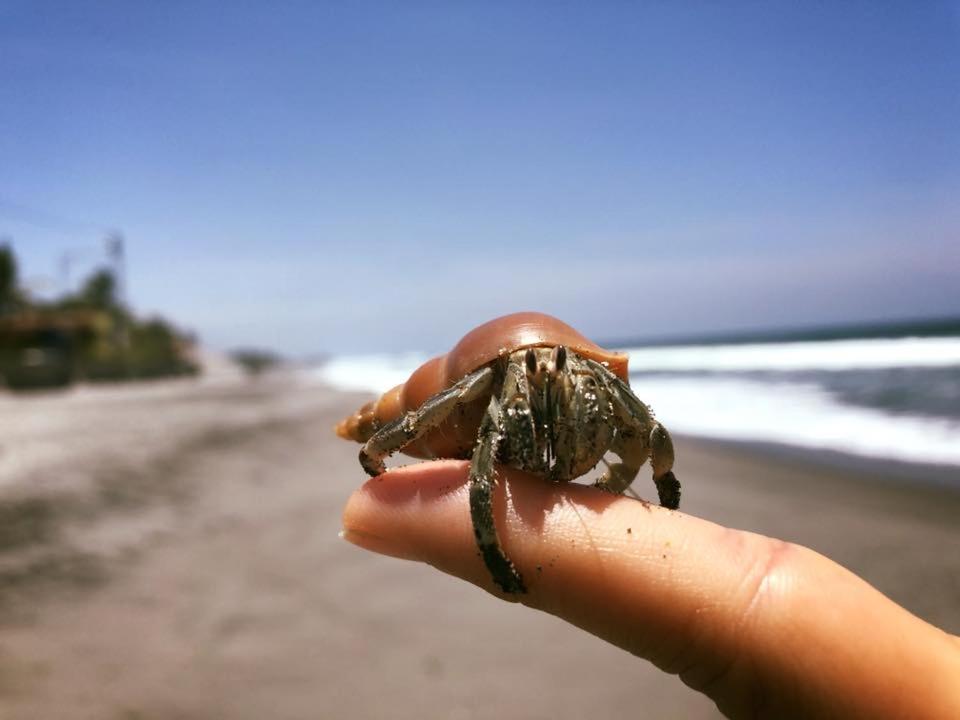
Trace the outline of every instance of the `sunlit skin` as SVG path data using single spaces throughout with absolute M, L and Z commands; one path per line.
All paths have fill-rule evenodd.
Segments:
M 344 539 L 382 554 L 423 562 L 468 581 L 504 599 L 549 612 L 680 677 L 687 685 L 708 695 L 730 718 L 960 718 L 960 640 L 920 620 L 842 567 L 812 550 L 768 537 L 726 528 L 689 515 L 580 485 L 551 483 L 500 467 L 493 509 L 504 547 L 528 582 L 527 595 L 504 594 L 495 586 L 475 547 L 468 498 L 468 462 L 445 460 L 403 467 L 372 479 L 350 496 L 343 517 Z

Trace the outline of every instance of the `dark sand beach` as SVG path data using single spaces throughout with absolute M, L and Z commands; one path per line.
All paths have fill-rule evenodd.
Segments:
M 0 397 L 0 718 L 190 719 L 225 718 L 719 718 L 711 702 L 647 664 L 549 616 L 505 602 L 430 568 L 366 553 L 338 539 L 342 505 L 363 478 L 354 447 L 333 436 L 332 424 L 364 399 L 280 376 L 252 383 L 230 375 L 215 381 L 166 383 L 26 397 Z M 683 511 L 725 524 L 800 542 L 841 562 L 917 615 L 949 631 L 960 634 L 960 492 L 941 481 L 952 471 L 837 462 L 800 453 L 678 438 L 678 472 L 684 483 Z M 939 474 L 940 484 L 925 484 L 924 473 Z M 653 488 L 637 483 L 647 497 Z

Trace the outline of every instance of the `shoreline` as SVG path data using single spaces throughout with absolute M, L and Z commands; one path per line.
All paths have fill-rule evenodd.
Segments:
M 674 437 L 707 449 L 739 451 L 748 456 L 806 465 L 813 471 L 830 471 L 848 473 L 851 480 L 889 485 L 904 485 L 914 491 L 926 487 L 960 496 L 960 466 L 932 463 L 922 463 L 892 459 L 886 459 L 829 449 L 820 449 L 802 445 L 745 439 L 725 439 L 681 433 L 673 433 Z

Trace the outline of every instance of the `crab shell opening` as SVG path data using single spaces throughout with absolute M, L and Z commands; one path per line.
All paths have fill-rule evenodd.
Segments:
M 565 323 L 551 316 L 535 312 L 522 312 L 500 317 L 479 326 L 463 337 L 449 353 L 432 358 L 415 370 L 406 382 L 389 390 L 377 400 L 368 403 L 336 426 L 336 433 L 344 439 L 365 442 L 384 424 L 420 407 L 428 398 L 452 385 L 468 374 L 499 357 L 524 348 L 563 345 L 583 356 L 604 364 L 621 379 L 628 382 L 628 355 L 601 348 Z M 474 445 L 480 420 L 490 398 L 483 398 L 459 408 L 442 424 L 403 450 L 405 454 L 417 457 L 467 457 Z

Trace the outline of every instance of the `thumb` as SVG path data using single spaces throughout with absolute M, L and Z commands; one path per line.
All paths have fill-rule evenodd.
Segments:
M 729 717 L 804 717 L 835 714 L 846 717 L 945 717 L 950 707 L 960 716 L 960 697 L 954 682 L 960 675 L 960 642 L 903 610 L 845 569 L 808 549 L 755 534 L 729 529 L 697 518 L 575 484 L 557 485 L 501 468 L 493 512 L 503 548 L 522 574 L 530 594 L 505 597 L 494 585 L 475 545 L 468 503 L 467 462 L 443 461 L 403 467 L 372 479 L 350 497 L 343 517 L 344 538 L 374 552 L 425 562 L 503 597 L 554 614 L 647 660 L 713 698 Z M 915 705 L 936 701 L 926 710 Z

